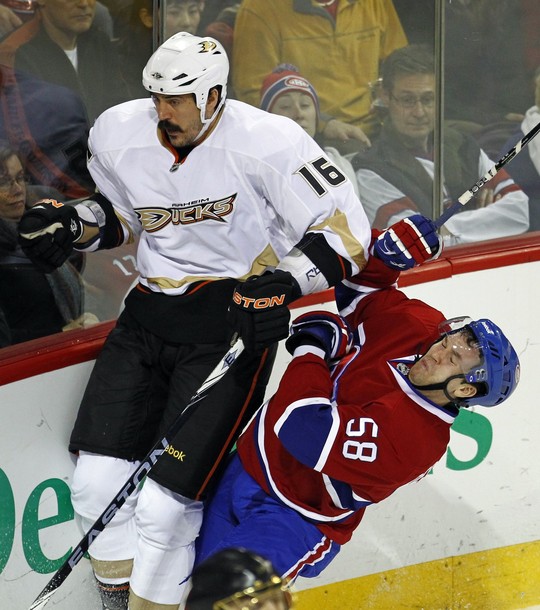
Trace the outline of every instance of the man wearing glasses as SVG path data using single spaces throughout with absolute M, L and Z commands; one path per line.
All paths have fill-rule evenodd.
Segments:
M 382 66 L 382 82 L 379 103 L 387 111 L 380 135 L 369 150 L 360 152 L 351 159 L 357 175 L 360 199 L 374 228 L 382 229 L 395 222 L 419 212 L 433 218 L 434 130 L 436 111 L 436 90 L 433 54 L 423 45 L 409 45 L 390 54 Z M 448 220 L 442 229 L 445 245 L 451 245 L 520 234 L 529 229 L 528 198 L 503 168 L 463 211 Z M 443 138 L 444 187 L 443 206 L 449 205 L 491 168 L 494 163 L 471 137 L 450 128 L 445 128 Z

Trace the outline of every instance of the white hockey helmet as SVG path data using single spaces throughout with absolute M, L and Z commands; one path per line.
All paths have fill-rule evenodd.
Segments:
M 142 81 L 143 85 L 149 92 L 175 96 L 173 95 L 195 94 L 196 104 L 200 111 L 203 125 L 211 121 L 224 103 L 226 96 L 226 89 L 229 70 L 229 62 L 225 50 L 218 41 L 210 37 L 200 37 L 184 32 L 179 32 L 168 39 L 151 56 L 143 70 Z M 217 86 L 221 86 L 221 100 L 212 117 L 205 118 L 206 106 L 209 90 Z

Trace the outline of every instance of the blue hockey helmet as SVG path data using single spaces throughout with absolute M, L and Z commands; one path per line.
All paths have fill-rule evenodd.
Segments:
M 441 334 L 449 334 L 467 329 L 474 335 L 482 356 L 482 363 L 464 374 L 466 381 L 470 383 L 479 383 L 485 385 L 486 391 L 482 394 L 478 394 L 469 399 L 462 399 L 464 403 L 490 407 L 497 406 L 509 397 L 515 389 L 519 381 L 520 375 L 520 366 L 519 359 L 515 350 L 508 339 L 497 325 L 488 319 L 481 319 L 474 321 L 466 316 L 445 321 L 440 326 Z

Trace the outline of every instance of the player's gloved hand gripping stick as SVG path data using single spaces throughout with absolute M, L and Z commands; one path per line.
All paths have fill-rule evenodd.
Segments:
M 29 610 L 40 610 L 45 607 L 51 597 L 69 575 L 82 558 L 92 543 L 103 530 L 152 468 L 167 448 L 169 442 L 180 428 L 185 420 L 188 412 L 194 404 L 201 400 L 206 392 L 222 378 L 244 350 L 244 345 L 241 339 L 237 339 L 190 400 L 187 405 L 171 426 L 164 437 L 155 444 L 138 467 L 85 535 L 75 547 L 64 563 L 54 575 L 29 608 Z

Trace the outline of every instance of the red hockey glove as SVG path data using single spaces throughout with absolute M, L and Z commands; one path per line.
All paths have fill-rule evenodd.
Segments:
M 438 258 L 442 250 L 442 238 L 438 235 L 436 226 L 429 218 L 416 214 L 396 223 L 381 233 L 373 245 L 373 253 L 389 267 L 398 270 L 409 269 L 428 260 Z
M 311 345 L 321 348 L 325 353 L 325 359 L 328 361 L 342 359 L 352 349 L 353 335 L 346 321 L 340 315 L 325 311 L 314 311 L 302 315 L 295 319 L 291 327 L 291 335 L 287 340 L 284 347 L 292 354 L 299 345 Z
M 18 224 L 19 242 L 26 256 L 40 269 L 48 274 L 63 264 L 72 252 L 74 241 L 80 237 L 84 230 L 78 214 L 75 207 L 63 204 L 51 199 L 47 199 L 40 202 L 25 212 Z
M 297 282 L 289 272 L 277 270 L 273 273 L 269 273 L 261 276 L 254 276 L 236 286 L 228 314 L 228 321 L 233 330 L 241 337 L 247 350 L 254 351 L 259 351 L 287 337 L 290 314 L 287 305 L 293 300 L 301 295 Z

